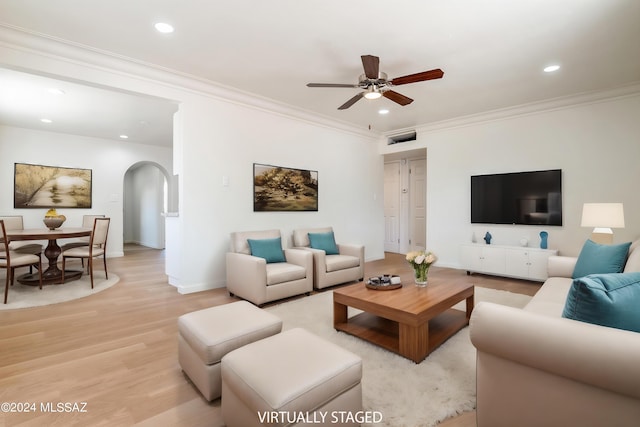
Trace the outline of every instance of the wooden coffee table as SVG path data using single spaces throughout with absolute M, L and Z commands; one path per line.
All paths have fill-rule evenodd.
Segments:
M 409 359 L 419 364 L 428 354 L 469 323 L 469 319 L 474 306 L 474 288 L 472 284 L 450 283 L 430 278 L 427 287 L 418 287 L 412 283 L 405 284 L 399 289 L 385 291 L 368 289 L 363 282 L 334 290 L 333 294 L 334 304 L 334 328 L 368 341 Z M 348 306 L 364 311 L 349 319 L 347 314 Z M 466 312 L 450 308 L 466 299 Z

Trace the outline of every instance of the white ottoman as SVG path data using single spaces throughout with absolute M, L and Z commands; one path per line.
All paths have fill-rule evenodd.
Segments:
M 302 416 L 315 425 L 336 426 L 336 420 L 331 415 L 345 411 L 354 414 L 362 410 L 362 390 L 361 386 L 362 364 L 360 357 L 303 329 L 289 330 L 230 352 L 222 360 L 222 414 L 227 427 L 273 426 L 300 425 Z M 340 423 L 340 425 L 359 425 L 355 423 Z
M 193 312 L 178 317 L 178 360 L 182 369 L 196 386 L 207 400 L 217 399 L 221 394 L 221 369 L 220 362 L 223 356 L 232 351 L 247 344 L 279 333 L 282 328 L 282 321 L 278 317 L 259 308 L 246 301 L 240 301 Z

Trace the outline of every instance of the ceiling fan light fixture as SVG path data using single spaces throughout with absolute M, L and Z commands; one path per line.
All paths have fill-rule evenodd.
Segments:
M 382 94 L 378 89 L 378 88 L 372 86 L 364 95 L 364 97 L 370 100 L 379 99 L 382 95 Z

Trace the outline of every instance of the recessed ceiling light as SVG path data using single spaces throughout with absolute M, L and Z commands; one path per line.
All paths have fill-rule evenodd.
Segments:
M 48 89 L 48 92 L 55 95 L 63 95 L 66 93 L 62 90 L 57 88 L 52 88 Z
M 127 139 L 129 138 L 128 135 L 123 134 L 118 136 L 122 139 Z
M 382 109 L 378 111 L 379 114 L 384 115 L 389 113 L 389 110 L 387 109 Z
M 159 22 L 154 25 L 157 31 L 161 32 L 162 33 L 170 33 L 174 32 L 174 29 L 172 25 L 165 23 Z
M 43 118 L 39 120 L 42 122 L 45 123 L 52 123 L 52 120 L 47 118 Z
M 556 71 L 560 69 L 560 66 L 558 65 L 551 65 L 544 68 L 543 71 L 548 73 Z

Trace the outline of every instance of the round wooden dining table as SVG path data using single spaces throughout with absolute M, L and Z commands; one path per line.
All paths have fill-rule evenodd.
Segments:
M 43 273 L 43 284 L 62 284 L 62 270 L 57 266 L 58 259 L 61 253 L 61 249 L 57 242 L 58 239 L 83 237 L 90 236 L 92 232 L 92 228 L 61 228 L 53 230 L 47 229 L 37 229 L 7 230 L 7 237 L 9 241 L 44 240 L 48 240 L 48 244 L 44 252 L 45 256 L 49 262 L 49 266 Z M 39 277 L 38 273 L 28 273 L 19 277 L 18 280 L 21 284 L 39 286 Z M 65 282 L 79 279 L 82 274 L 82 270 L 65 270 Z

